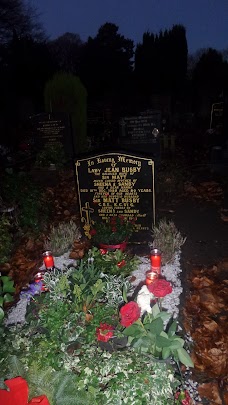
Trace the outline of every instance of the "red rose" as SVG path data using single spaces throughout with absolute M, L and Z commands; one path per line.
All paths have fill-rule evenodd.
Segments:
M 106 324 L 107 323 L 100 323 L 100 327 L 98 327 L 96 328 L 96 332 L 97 340 L 101 341 L 106 342 L 111 338 L 113 337 L 113 332 L 114 326 Z
M 91 236 L 93 236 L 97 233 L 96 229 L 91 229 L 89 232 Z
M 117 228 L 115 226 L 113 227 L 112 228 L 112 232 L 115 232 L 113 233 L 117 232 Z
M 158 279 L 154 281 L 154 282 L 147 286 L 149 290 L 155 297 L 160 298 L 164 297 L 172 292 L 172 288 L 171 283 L 163 279 Z
M 121 320 L 120 322 L 122 326 L 127 327 L 129 326 L 139 319 L 140 315 L 140 309 L 137 303 L 133 301 L 130 301 L 122 307 L 121 308 L 120 310 Z

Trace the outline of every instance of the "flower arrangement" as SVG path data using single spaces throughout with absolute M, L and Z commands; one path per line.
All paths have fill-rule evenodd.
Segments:
M 120 310 L 120 324 L 124 327 L 123 334 L 128 337 L 128 343 L 138 352 L 151 355 L 155 358 L 165 360 L 171 356 L 176 362 L 180 362 L 189 367 L 194 367 L 193 363 L 188 353 L 184 348 L 185 341 L 179 336 L 176 334 L 177 326 L 177 322 L 173 321 L 166 329 L 164 321 L 171 320 L 171 314 L 161 311 L 157 302 L 153 306 L 150 301 L 155 302 L 172 292 L 172 286 L 167 280 L 159 279 L 147 287 L 146 285 L 142 286 L 137 298 L 137 302 L 131 301 L 122 306 Z
M 97 244 L 116 245 L 128 240 L 134 231 L 135 219 L 131 220 L 126 219 L 124 216 L 118 215 L 120 216 L 115 216 L 111 217 L 105 222 L 96 222 L 90 231 L 91 236 L 93 241 Z
M 174 364 L 182 363 L 189 367 L 193 366 L 191 359 L 184 348 L 184 339 L 177 334 L 178 323 L 171 320 L 172 316 L 158 305 L 164 297 L 172 292 L 173 285 L 165 279 L 159 279 L 149 286 L 143 285 L 138 293 L 132 290 L 130 278 L 124 278 L 130 268 L 133 272 L 136 263 L 135 258 L 127 255 L 120 251 L 105 252 L 93 247 L 75 266 L 58 269 L 45 273 L 44 282 L 49 291 L 33 297 L 27 309 L 27 322 L 23 325 L 17 325 L 3 331 L 4 344 L 0 345 L 1 368 L 0 377 L 17 376 L 19 372 L 27 380 L 32 397 L 42 394 L 47 396 L 50 405 L 68 405 L 77 399 L 78 403 L 95 404 L 105 403 L 110 404 L 151 404 L 151 397 L 156 404 L 168 405 L 172 403 L 187 404 L 192 402 L 180 402 L 188 399 L 188 393 L 182 389 L 179 368 Z M 174 360 L 172 364 L 168 361 L 170 357 Z

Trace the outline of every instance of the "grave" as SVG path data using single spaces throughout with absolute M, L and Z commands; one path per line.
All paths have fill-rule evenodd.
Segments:
M 151 233 L 152 227 L 155 221 L 155 204 L 154 181 L 154 160 L 136 155 L 127 154 L 120 152 L 106 154 L 94 155 L 81 159 L 77 159 L 75 164 L 76 170 L 76 178 L 80 213 L 81 217 L 82 227 L 86 236 L 90 238 L 90 231 L 92 224 L 96 221 L 104 221 L 114 216 L 122 215 L 130 220 L 137 217 L 136 226 L 136 231 L 132 236 L 130 242 L 139 243 L 147 243 L 151 238 Z
M 37 150 L 42 149 L 46 145 L 53 145 L 58 143 L 62 143 L 67 156 L 73 157 L 74 153 L 71 126 L 70 119 L 69 115 L 64 113 L 42 113 L 30 117 L 30 121 L 32 134 L 36 148 Z
M 128 117 L 124 117 L 120 120 L 119 124 L 120 128 L 119 141 L 119 145 L 122 150 L 130 150 L 133 152 L 139 152 L 151 157 L 155 160 L 160 160 L 160 137 L 159 133 L 161 130 L 161 111 L 152 110 L 148 110 L 137 115 Z
M 34 147 L 38 164 L 35 163 L 31 170 L 31 176 L 36 183 L 47 186 L 55 186 L 59 181 L 59 164 L 68 162 L 73 158 L 74 154 L 72 135 L 70 119 L 69 115 L 64 113 L 43 113 L 30 117 L 30 124 Z M 39 157 L 41 154 L 43 161 L 39 161 Z M 63 145 L 63 149 L 58 146 Z M 57 148 L 50 148 L 55 146 Z

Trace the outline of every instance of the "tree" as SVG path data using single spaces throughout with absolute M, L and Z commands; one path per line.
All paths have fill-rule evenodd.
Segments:
M 46 85 L 44 94 L 46 111 L 49 112 L 51 106 L 51 112 L 61 112 L 68 113 L 71 117 L 73 134 L 74 152 L 77 155 L 85 151 L 87 147 L 86 119 L 87 103 L 87 92 L 85 88 L 82 84 L 79 78 L 70 74 L 62 73 L 60 74 L 56 74 Z
M 49 47 L 57 66 L 58 66 L 59 70 L 69 73 L 76 74 L 79 72 L 80 56 L 83 44 L 83 43 L 79 35 L 77 34 L 67 32 L 61 36 L 54 40 L 49 42 Z
M 194 103 L 196 111 L 201 111 L 201 115 L 209 116 L 210 109 L 212 103 L 219 101 L 223 93 L 227 88 L 227 62 L 223 58 L 223 54 L 214 49 L 210 48 L 203 52 L 201 56 L 195 66 L 192 77 L 192 81 L 194 92 Z
M 223 85 L 224 77 L 224 62 L 222 54 L 215 49 L 209 48 L 201 55 L 198 62 L 195 67 L 193 75 L 193 79 L 197 86 L 205 92 L 210 93 L 221 93 Z
M 142 43 L 137 45 L 135 53 L 135 73 L 136 79 L 140 87 L 145 90 L 147 95 L 154 93 L 167 93 L 178 94 L 183 87 L 184 82 L 186 78 L 188 49 L 187 44 L 185 28 L 181 25 L 174 25 L 171 30 L 160 31 L 158 35 L 148 32 L 144 33 Z
M 153 33 L 147 32 L 143 34 L 143 38 L 142 43 L 137 44 L 135 54 L 135 74 L 138 88 L 142 93 L 147 94 L 147 93 L 151 94 L 152 91 L 156 91 L 156 82 L 155 78 L 158 72 L 157 59 L 157 51 L 155 41 L 157 42 L 157 38 L 155 37 Z
M 45 36 L 41 25 L 38 20 L 38 16 L 36 10 L 30 5 L 24 2 L 24 0 L 0 0 L 0 39 L 1 43 L 6 43 L 14 37 L 16 36 L 19 38 L 29 36 L 35 39 L 40 40 L 45 38 Z
M 87 42 L 83 48 L 80 74 L 89 92 L 97 95 L 118 93 L 125 88 L 128 79 L 132 71 L 133 41 L 118 33 L 119 27 L 112 23 L 106 23 L 100 27 L 95 38 L 89 37 Z

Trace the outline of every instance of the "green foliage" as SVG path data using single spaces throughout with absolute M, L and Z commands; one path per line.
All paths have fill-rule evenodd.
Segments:
M 78 311 L 84 310 L 86 313 L 90 309 L 98 298 L 101 298 L 104 285 L 104 283 L 101 278 L 100 269 L 96 265 L 95 261 L 91 261 L 81 260 L 79 267 L 74 270 L 71 274 L 70 279 L 70 285 L 72 286 L 72 290 L 73 300 L 75 304 L 75 309 Z
M 45 222 L 47 218 L 49 210 L 47 203 L 43 201 L 43 190 L 34 183 L 29 175 L 25 173 L 18 173 L 20 174 L 5 175 L 3 179 L 3 183 L 2 187 L 3 195 L 4 199 L 14 205 L 18 206 L 18 217 L 17 219 L 18 223 L 18 227 L 25 231 L 38 231 L 43 228 Z
M 73 243 L 75 240 L 79 240 L 81 237 L 81 233 L 79 228 L 75 223 L 75 222 L 71 220 L 72 221 L 61 223 L 59 223 L 56 227 L 52 225 L 49 235 L 48 239 L 45 242 L 44 246 L 45 250 L 51 250 L 54 255 L 55 256 L 59 256 L 66 252 L 72 247 Z
M 0 274 L 0 323 L 1 323 L 4 317 L 4 304 L 6 303 L 13 302 L 14 297 L 13 297 L 15 290 L 13 279 L 12 281 L 11 278 L 7 276 L 1 276 Z
M 54 164 L 58 168 L 63 168 L 65 163 L 66 163 L 66 158 L 64 149 L 62 144 L 60 143 L 55 143 L 57 144 L 50 145 L 46 144 L 43 149 L 38 153 L 36 157 L 35 166 L 40 167 L 48 167 L 51 165 L 49 164 Z
M 184 340 L 176 334 L 177 324 L 176 320 L 172 323 L 167 332 L 164 329 L 164 320 L 169 319 L 170 315 L 166 312 L 160 312 L 158 305 L 156 303 L 152 308 L 152 314 L 147 313 L 143 319 L 135 321 L 131 326 L 124 328 L 123 334 L 128 337 L 128 341 L 134 349 L 140 353 L 152 355 L 155 358 L 164 360 L 170 357 L 173 357 L 175 361 L 180 362 L 189 367 L 194 367 L 192 360 L 184 348 Z
M 77 383 L 78 377 L 71 372 L 64 371 L 57 371 L 50 367 L 39 367 L 35 359 L 28 370 L 19 358 L 14 355 L 8 357 L 8 364 L 10 371 L 7 378 L 13 378 L 19 375 L 26 379 L 29 387 L 29 399 L 41 395 L 46 395 L 51 405 L 75 405 L 75 399 L 77 396 L 77 404 L 86 404 L 90 405 L 94 404 L 93 400 L 93 396 L 89 393 L 78 390 Z
M 9 258 L 12 248 L 12 244 L 13 240 L 12 235 L 10 229 L 10 224 L 6 217 L 2 214 L 0 217 L 0 264 L 6 263 Z
M 152 231 L 153 243 L 153 248 L 157 248 L 161 251 L 162 255 L 162 265 L 173 261 L 176 253 L 180 250 L 181 246 L 185 243 L 187 237 L 182 237 L 181 233 L 177 229 L 173 221 L 168 221 L 165 219 L 161 219 L 158 224 L 158 226 L 154 226 Z
M 106 222 L 98 222 L 94 224 L 90 232 L 92 236 L 93 242 L 100 244 L 100 243 L 105 244 L 119 244 L 123 242 L 128 240 L 131 236 L 134 230 L 134 221 L 131 221 L 126 218 L 122 216 L 118 216 L 116 217 L 108 218 Z
M 129 280 L 127 279 L 122 275 L 117 276 L 108 274 L 104 274 L 105 283 L 103 291 L 104 294 L 104 298 L 107 306 L 118 308 L 119 304 L 127 300 L 127 295 L 131 295 L 133 292 L 133 288 Z
M 66 269 L 59 269 L 55 268 L 50 272 L 46 272 L 44 275 L 44 282 L 48 290 L 50 295 L 50 299 L 53 301 L 56 301 L 70 299 L 70 284 L 69 277 L 71 273 L 71 271 Z
M 21 198 L 20 209 L 19 220 L 19 224 L 22 229 L 28 231 L 26 230 L 38 231 L 42 229 L 43 223 L 46 217 L 47 211 L 45 208 L 45 204 L 43 204 L 41 192 L 37 189 L 32 189 L 34 190 L 30 190 L 28 194 L 24 194 L 23 198 Z
M 86 116 L 87 104 L 86 106 L 87 93 L 85 88 L 78 77 L 64 73 L 58 73 L 48 83 L 47 81 L 44 94 L 45 100 L 45 105 L 46 111 L 50 112 L 50 107 L 53 112 L 64 112 L 70 114 L 72 123 L 73 136 L 74 148 L 75 154 L 81 153 L 87 149 L 86 126 L 87 119 Z
M 96 343 L 96 328 L 99 327 L 101 322 L 116 326 L 118 325 L 119 318 L 118 311 L 116 306 L 110 306 L 105 303 L 105 304 L 98 303 L 90 309 L 91 318 L 88 323 L 87 321 L 86 328 L 86 334 L 85 339 L 86 343 Z
M 83 261 L 92 260 L 94 263 L 94 265 L 99 271 L 108 275 L 118 276 L 121 275 L 125 277 L 131 274 L 135 269 L 136 271 L 139 261 L 139 259 L 135 256 L 131 256 L 125 253 L 118 249 L 114 251 L 109 251 L 104 254 L 103 255 L 98 248 L 94 247 L 85 255 Z
M 175 377 L 172 369 L 165 364 L 156 364 L 134 352 L 115 352 L 111 354 L 100 350 L 90 345 L 85 345 L 83 353 L 81 350 L 73 355 L 66 355 L 65 362 L 65 367 L 58 371 L 50 367 L 41 367 L 37 365 L 37 359 L 35 356 L 32 364 L 27 368 L 19 357 L 14 359 L 8 358 L 8 365 L 11 371 L 8 374 L 11 378 L 18 375 L 18 371 L 27 380 L 29 387 L 30 397 L 37 396 L 43 394 L 47 396 L 51 405 L 74 405 L 77 397 L 77 404 L 99 404 L 103 403 L 120 405 L 125 402 L 127 405 L 158 404 L 169 405 L 173 400 L 173 392 L 180 383 Z M 72 366 L 67 370 L 68 365 Z
M 128 281 L 119 275 L 115 283 L 112 274 L 103 273 L 103 267 L 107 269 L 112 266 L 111 261 L 105 259 L 118 252 L 109 252 L 102 256 L 98 249 L 94 248 L 74 267 L 53 270 L 45 273 L 44 282 L 50 291 L 35 297 L 30 303 L 25 324 L 1 329 L 0 360 L 0 379 L 21 375 L 28 381 L 31 397 L 46 394 L 51 405 L 74 405 L 76 400 L 78 404 L 133 404 L 137 405 L 154 403 L 168 405 L 173 402 L 175 389 L 180 383 L 175 377 L 173 368 L 167 364 L 156 363 L 151 351 L 145 350 L 146 345 L 151 348 L 153 342 L 160 358 L 167 358 L 169 349 L 175 359 L 189 365 L 187 354 L 184 350 L 182 339 L 176 335 L 176 323 L 172 324 L 166 333 L 163 328 L 163 320 L 170 316 L 165 312 L 160 312 L 156 304 L 152 309 L 152 314 L 146 315 L 142 324 L 136 323 L 127 328 L 129 341 L 134 347 L 117 348 L 111 353 L 101 350 L 97 341 L 96 328 L 104 322 L 114 326 L 115 337 L 123 336 L 119 329 L 118 302 L 127 298 L 127 292 L 130 291 Z M 113 287 L 117 290 L 114 295 L 109 292 Z M 106 301 L 110 298 L 113 304 L 112 306 Z M 105 266 L 101 265 L 105 260 Z
M 44 275 L 44 282 L 49 289 L 52 300 L 58 302 L 58 300 L 66 300 L 70 302 L 75 311 L 79 312 L 88 310 L 102 294 L 104 284 L 100 276 L 100 272 L 99 268 L 94 266 L 94 261 L 81 260 L 77 268 L 72 267 L 65 271 L 55 269 L 55 270 Z
M 123 288 L 130 293 L 130 283 L 123 277 L 129 274 L 136 269 L 138 261 L 135 257 L 130 257 L 120 251 L 108 252 L 103 256 L 97 248 L 92 248 L 78 263 L 76 267 L 71 266 L 70 268 L 60 269 L 55 269 L 50 272 L 46 272 L 44 276 L 44 281 L 50 293 L 51 300 L 56 301 L 61 300 L 71 302 L 75 310 L 79 312 L 83 310 L 86 311 L 92 307 L 98 299 L 108 303 L 108 305 L 123 301 Z M 124 259 L 127 264 L 120 268 L 117 264 L 122 262 Z

